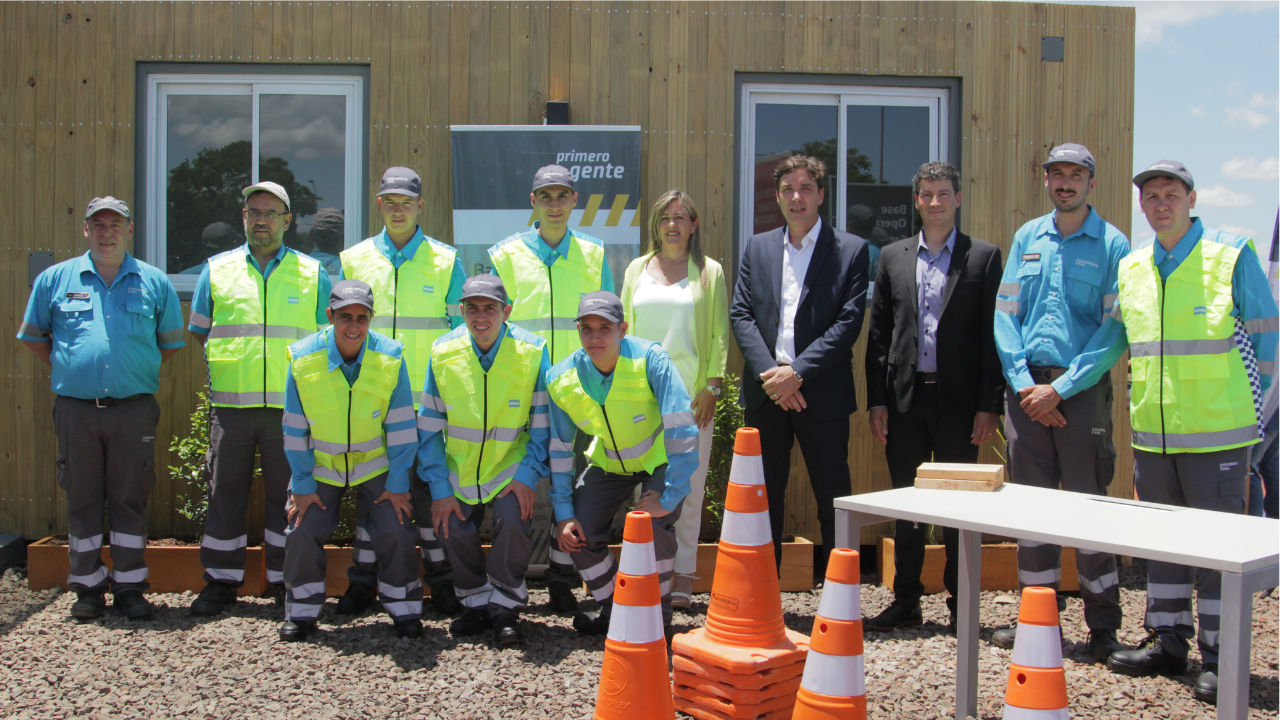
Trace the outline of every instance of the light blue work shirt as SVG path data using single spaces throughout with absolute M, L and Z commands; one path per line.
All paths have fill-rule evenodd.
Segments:
M 932 255 L 922 232 L 917 251 L 916 276 L 918 295 L 918 347 L 917 368 L 918 372 L 937 372 L 937 330 L 940 320 L 943 298 L 958 230 L 953 229 L 946 242 L 937 255 Z
M 668 459 L 664 490 L 659 502 L 665 510 L 674 511 L 690 490 L 690 479 L 698 464 L 698 430 L 691 408 L 691 401 L 680 374 L 661 345 L 626 335 L 620 342 L 620 356 L 631 358 L 645 357 L 648 383 L 658 402 L 664 425 L 664 442 Z M 579 430 L 569 415 L 551 399 L 551 498 L 557 522 L 575 517 L 572 499 L 573 479 L 573 446 Z M 576 369 L 583 390 L 592 399 L 603 406 L 611 388 L 612 374 L 604 375 L 596 367 L 583 349 L 579 348 L 568 357 L 551 368 L 547 375 L 548 386 L 563 373 Z
M 54 393 L 80 399 L 121 398 L 139 394 L 153 394 L 158 391 L 161 351 L 184 347 L 181 310 L 175 289 L 164 273 L 127 253 L 113 282 L 107 286 L 88 253 L 51 266 L 36 278 L 17 338 L 28 342 L 51 342 L 51 385 Z
M 549 473 L 549 445 L 550 431 L 547 417 L 548 405 L 545 381 L 551 366 L 544 339 L 504 322 L 498 338 L 487 352 L 481 351 L 472 337 L 471 344 L 482 370 L 487 373 L 491 369 L 499 348 L 508 333 L 528 343 L 543 346 L 543 351 L 534 390 L 525 456 L 516 470 L 514 479 L 535 490 L 540 479 Z M 419 437 L 418 462 L 418 474 L 430 487 L 432 499 L 437 499 L 455 495 L 448 478 L 444 429 L 447 425 L 448 413 L 439 409 L 446 407 L 439 395 L 439 389 L 429 360 L 425 378 L 423 397 L 419 407 L 418 433 Z M 435 342 L 439 343 L 469 334 L 469 330 L 464 327 L 450 332 Z M 482 484 L 492 479 L 484 478 Z
M 383 420 L 383 428 L 388 466 L 385 488 L 388 493 L 407 493 L 417 445 L 416 424 L 406 362 L 401 362 L 399 375 Z M 302 495 L 316 492 L 317 482 L 314 477 L 315 455 L 310 440 L 310 429 L 290 364 L 287 372 L 283 423 L 285 454 L 292 472 L 291 492 Z M 400 356 L 402 344 L 371 330 L 356 357 L 351 363 L 345 361 L 338 350 L 331 326 L 290 346 L 294 358 L 327 347 L 329 373 L 339 368 L 350 386 L 354 385 L 359 376 L 365 350 L 373 342 L 375 350 Z
M 539 233 L 540 221 L 535 221 L 533 229 L 517 235 L 525 244 L 547 267 L 553 266 L 556 261 L 562 258 L 568 260 L 572 259 L 574 243 L 566 242 L 570 236 L 604 247 L 603 241 L 572 229 L 568 229 L 565 236 L 556 248 L 551 248 Z M 616 292 L 614 279 L 608 261 L 607 252 L 603 255 L 599 289 Z M 513 294 L 515 287 L 507 287 L 509 302 L 514 305 L 519 299 Z
M 1129 241 L 1118 229 L 1103 220 L 1090 205 L 1088 217 L 1077 232 L 1063 239 L 1056 228 L 1055 212 L 1025 223 L 1015 235 L 999 288 L 994 323 L 995 340 L 1005 377 L 1015 392 L 1035 384 L 1027 366 L 1070 368 L 1051 383 L 1063 400 L 1093 385 L 1116 361 L 1107 361 L 1099 348 L 1082 355 L 1091 339 L 1099 332 L 1117 294 L 1117 272 L 1120 260 L 1130 253 Z
M 208 336 L 213 310 L 213 304 L 208 263 L 206 261 L 198 279 L 192 298 L 191 314 L 196 317 L 190 319 L 187 329 L 191 332 Z M 266 268 L 262 268 L 247 244 L 214 256 L 210 260 L 231 253 L 241 254 L 255 271 L 261 275 L 266 281 L 288 252 L 309 257 L 282 244 L 273 259 L 268 262 Z M 326 326 L 329 322 L 325 311 L 329 304 L 332 282 L 327 272 L 320 272 L 318 278 L 316 321 L 318 326 Z M 196 320 L 203 320 L 205 325 L 197 324 Z

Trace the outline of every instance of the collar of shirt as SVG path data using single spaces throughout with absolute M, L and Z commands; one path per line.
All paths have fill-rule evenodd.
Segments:
M 419 248 L 425 240 L 425 236 L 420 227 L 416 227 L 414 235 L 402 249 L 398 249 L 389 237 L 385 225 L 383 231 L 375 238 L 375 245 L 384 256 L 397 268 L 404 262 L 411 261 Z
M 252 252 L 247 242 L 239 248 L 244 254 L 248 261 L 265 277 L 280 263 L 285 255 L 290 249 L 282 243 L 273 259 L 269 261 L 266 268 L 262 268 Z
M 923 232 L 921 232 L 918 247 L 918 253 L 923 252 L 927 260 L 935 260 L 942 255 L 943 252 L 954 253 L 954 248 L 957 237 L 957 229 L 953 227 L 953 229 L 943 247 L 939 252 L 937 256 L 931 254 Z
M 118 282 L 129 274 L 141 274 L 136 261 L 130 253 L 126 252 L 125 257 L 117 274 L 114 282 Z M 87 251 L 84 255 L 79 258 L 77 269 L 79 275 L 88 272 L 94 274 L 99 280 L 103 280 L 101 276 L 97 271 L 96 267 L 92 259 L 91 252 Z
M 358 368 L 361 364 L 363 359 L 363 355 L 368 344 L 368 339 L 367 335 L 355 360 L 348 364 L 342 356 L 336 344 L 336 329 L 332 326 L 326 329 L 327 337 L 329 368 L 330 372 L 344 365 Z
M 486 373 L 491 368 L 502 341 L 506 334 L 507 328 L 506 322 L 504 322 L 501 327 L 499 336 L 490 349 L 486 352 L 481 351 L 475 341 L 474 336 L 471 339 L 473 349 L 476 354 L 480 364 Z
M 535 252 L 545 265 L 550 266 L 559 258 L 564 258 L 568 260 L 574 244 L 569 241 L 573 233 L 572 229 L 567 229 L 564 237 L 556 248 L 551 248 L 542 237 L 539 231 L 540 221 L 536 221 L 532 232 L 526 233 L 525 240 L 528 247 Z
M 1153 249 L 1153 262 L 1157 267 L 1168 258 L 1172 258 L 1175 268 L 1180 265 L 1189 255 L 1203 235 L 1203 226 L 1199 218 L 1193 218 L 1193 222 L 1187 231 L 1172 250 L 1166 251 L 1157 238 L 1154 242 Z
M 1083 236 L 1098 239 L 1103 238 L 1105 226 L 1104 222 L 1096 210 L 1090 204 L 1088 216 L 1077 232 L 1063 239 L 1064 241 Z M 1056 211 L 1045 216 L 1037 236 L 1050 235 L 1059 235 L 1056 223 Z
M 610 390 L 612 378 L 612 373 L 605 375 L 596 368 L 589 355 L 583 350 L 577 362 L 579 381 L 587 395 L 597 403 L 603 404 Z
M 819 217 L 817 221 L 807 234 L 802 238 L 801 247 L 797 250 L 790 240 L 790 230 L 784 227 L 783 241 L 784 246 L 788 246 L 794 252 L 802 252 L 815 243 L 819 235 L 823 225 L 821 217 Z

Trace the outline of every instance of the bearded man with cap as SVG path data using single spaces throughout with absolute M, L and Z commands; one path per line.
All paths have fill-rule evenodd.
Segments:
M 126 203 L 109 196 L 93 199 L 86 210 L 83 233 L 89 244 L 88 253 L 47 268 L 37 277 L 17 336 L 51 371 L 54 426 L 57 439 L 56 482 L 66 493 L 69 529 L 69 588 L 78 594 L 70 614 L 81 621 L 99 617 L 105 609 L 105 591 L 113 592 L 113 604 L 129 619 L 149 618 L 153 609 L 142 593 L 149 587 L 145 560 L 147 499 L 155 480 L 155 437 L 160 408 L 155 399 L 161 364 L 183 347 L 181 309 L 175 289 L 162 271 L 133 257 L 126 249 L 134 230 Z M 110 522 L 111 572 L 101 560 L 104 508 Z
M 458 302 L 466 276 L 455 248 L 425 235 L 417 222 L 424 203 L 420 175 L 406 167 L 393 167 L 384 172 L 376 202 L 385 222 L 382 232 L 341 253 L 341 278 L 365 281 L 372 287 L 375 306 L 372 328 L 402 343 L 416 409 L 433 343 L 449 331 L 462 325 Z M 431 497 L 427 483 L 412 483 L 421 556 L 435 611 L 451 615 L 461 609 L 453 588 L 452 573 L 443 548 L 430 523 Z M 357 517 L 357 535 L 352 565 L 348 570 L 349 588 L 337 606 L 340 614 L 360 614 L 375 600 L 377 569 L 365 530 L 365 517 Z
M 1055 147 L 1043 164 L 1045 185 L 1056 210 L 1023 225 L 1015 235 L 998 291 L 994 324 L 997 351 L 1006 380 L 1006 432 L 1011 483 L 1105 496 L 1114 473 L 1115 453 L 1112 437 L 1110 370 L 1116 358 L 1085 347 L 1092 339 L 1107 335 L 1102 327 L 1117 295 L 1117 269 L 1130 248 L 1126 237 L 1086 202 L 1096 183 L 1094 157 L 1084 145 L 1069 143 Z M 1122 647 L 1115 636 L 1122 619 L 1115 555 L 1077 549 L 1076 559 L 1085 620 L 1090 630 L 1089 654 L 1100 662 Z M 1019 585 L 1059 588 L 1061 572 L 1060 546 L 1021 540 L 1018 549 Z M 1017 628 L 996 630 L 991 641 L 1000 647 L 1013 648 Z
M 581 347 L 573 314 L 584 295 L 598 290 L 615 291 L 615 285 L 603 244 L 599 239 L 569 228 L 570 218 L 578 199 L 571 171 L 559 165 L 548 165 L 535 172 L 530 198 L 534 216 L 533 229 L 513 234 L 488 250 L 494 273 L 501 278 L 509 294 L 513 308 L 509 322 L 544 338 L 553 364 L 562 361 Z M 569 554 L 557 545 L 557 533 L 551 532 L 549 566 L 546 573 L 551 608 L 560 613 L 573 613 L 577 607 L 577 600 L 570 588 L 580 583 Z M 585 442 L 574 450 L 578 458 L 577 472 L 584 469 Z
M 416 638 L 422 636 L 421 609 L 422 592 L 409 487 L 417 441 L 412 396 L 401 343 L 370 329 L 375 303 L 370 286 L 356 279 L 335 283 L 326 313 L 331 326 L 290 346 L 283 425 L 285 449 L 291 469 L 285 568 L 286 620 L 278 629 L 281 641 L 302 641 L 313 631 L 325 598 L 326 557 L 324 543 L 338 526 L 341 499 L 349 488 L 357 492 L 357 508 L 378 564 L 378 593 L 399 637 Z
M 317 261 L 282 244 L 292 218 L 288 194 L 281 185 L 266 181 L 244 188 L 245 205 L 242 212 L 246 244 L 211 257 L 196 283 L 188 329 L 204 346 L 210 377 L 210 448 L 205 466 L 209 479 L 208 508 L 200 552 L 206 586 L 191 606 L 191 613 L 214 616 L 236 601 L 236 591 L 244 582 L 247 529 L 246 513 L 253 474 L 255 453 L 259 456 L 265 491 L 265 547 L 268 593 L 281 605 L 284 601 L 285 510 L 290 473 L 280 430 L 284 406 L 289 344 L 312 334 L 328 322 L 325 311 L 332 283 Z
M 549 371 L 545 384 L 550 398 L 552 499 L 560 548 L 567 550 L 601 609 L 599 615 L 576 614 L 573 625 L 581 635 L 595 635 L 607 633 L 617 568 L 608 546 L 614 516 L 631 501 L 638 485 L 642 492 L 634 510 L 650 512 L 664 623 L 671 624 L 671 592 L 677 541 L 674 529 L 684 497 L 690 492 L 690 478 L 698 465 L 698 430 L 685 384 L 666 350 L 656 343 L 628 336 L 621 300 L 610 291 L 589 292 L 579 303 L 576 319 L 581 347 Z M 587 469 L 573 480 L 573 443 L 580 431 L 591 438 Z
M 1249 452 L 1262 436 L 1251 380 L 1255 377 L 1263 395 L 1272 385 L 1280 320 L 1265 274 L 1249 239 L 1211 228 L 1189 214 L 1197 202 L 1193 177 L 1181 162 L 1162 160 L 1134 177 L 1142 210 L 1157 237 L 1154 244 L 1135 250 L 1119 264 L 1118 297 L 1099 333 L 1084 350 L 1112 363 L 1129 349 L 1132 377 L 1130 404 L 1137 495 L 1144 502 L 1244 514 Z M 1116 651 L 1107 661 L 1108 668 L 1125 675 L 1182 674 L 1187 671 L 1188 641 L 1196 635 L 1191 596 L 1196 588 L 1202 671 L 1192 689 L 1196 699 L 1217 702 L 1221 574 L 1202 568 L 1197 582 L 1194 568 L 1149 560 L 1145 625 L 1149 635 L 1136 649 Z
M 471 277 L 463 286 L 461 301 L 466 327 L 453 330 L 436 342 L 428 363 L 418 420 L 418 464 L 420 477 L 431 484 L 433 530 L 442 541 L 454 573 L 456 592 L 467 611 L 450 625 L 453 636 L 473 635 L 492 628 L 495 644 L 502 648 L 524 643 L 516 618 L 529 599 L 525 577 L 533 547 L 531 529 L 538 479 L 548 474 L 549 419 L 545 377 L 550 365 L 544 339 L 506 322 L 511 311 L 501 279 L 489 273 Z M 486 558 L 478 531 L 488 508 L 492 511 L 492 543 Z

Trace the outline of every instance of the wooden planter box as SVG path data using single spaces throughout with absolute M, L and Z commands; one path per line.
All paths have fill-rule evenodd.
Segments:
M 199 554 L 200 546 L 147 546 L 144 556 L 149 572 L 150 593 L 164 593 L 199 592 L 205 585 Z M 67 577 L 69 570 L 68 546 L 53 544 L 53 538 L 49 537 L 30 544 L 27 549 L 28 587 L 32 590 L 42 590 L 57 587 L 67 590 Z M 255 596 L 263 593 L 266 585 L 263 547 L 247 547 L 245 582 L 238 592 L 240 596 Z M 101 551 L 103 561 L 111 568 L 109 545 L 104 545 Z
M 1016 543 L 983 544 L 981 559 L 981 590 L 1017 590 L 1019 586 L 1016 552 Z M 943 574 L 945 562 L 945 551 L 943 545 L 927 545 L 922 576 L 925 594 L 944 593 Z M 880 540 L 878 562 L 881 583 L 892 589 L 895 575 L 894 552 L 894 541 L 892 537 L 885 537 Z M 1061 565 L 1062 569 L 1060 587 L 1061 591 L 1075 591 L 1079 589 L 1074 550 L 1065 546 L 1062 550 Z

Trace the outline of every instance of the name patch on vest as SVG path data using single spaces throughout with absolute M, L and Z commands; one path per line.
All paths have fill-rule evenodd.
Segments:
M 381 413 L 381 409 L 376 409 L 378 410 L 374 410 L 371 417 L 374 418 L 378 418 Z
M 520 399 L 513 399 L 508 402 L 509 407 L 520 407 Z
M 435 290 L 434 286 L 423 286 L 423 292 L 433 294 Z
M 633 423 L 639 423 L 644 421 L 645 419 L 645 414 L 641 414 L 636 416 L 633 419 Z
M 86 300 L 90 299 L 90 293 L 86 292 L 67 292 L 64 296 L 68 299 Z
M 287 298 L 287 302 L 290 304 L 298 304 L 300 301 L 298 297 L 291 296 Z
M 1022 254 L 1022 261 L 1026 262 L 1031 261 L 1038 261 L 1042 258 L 1040 253 L 1032 253 L 1028 254 Z
M 1207 306 L 1196 306 L 1193 310 L 1193 315 L 1207 315 Z

